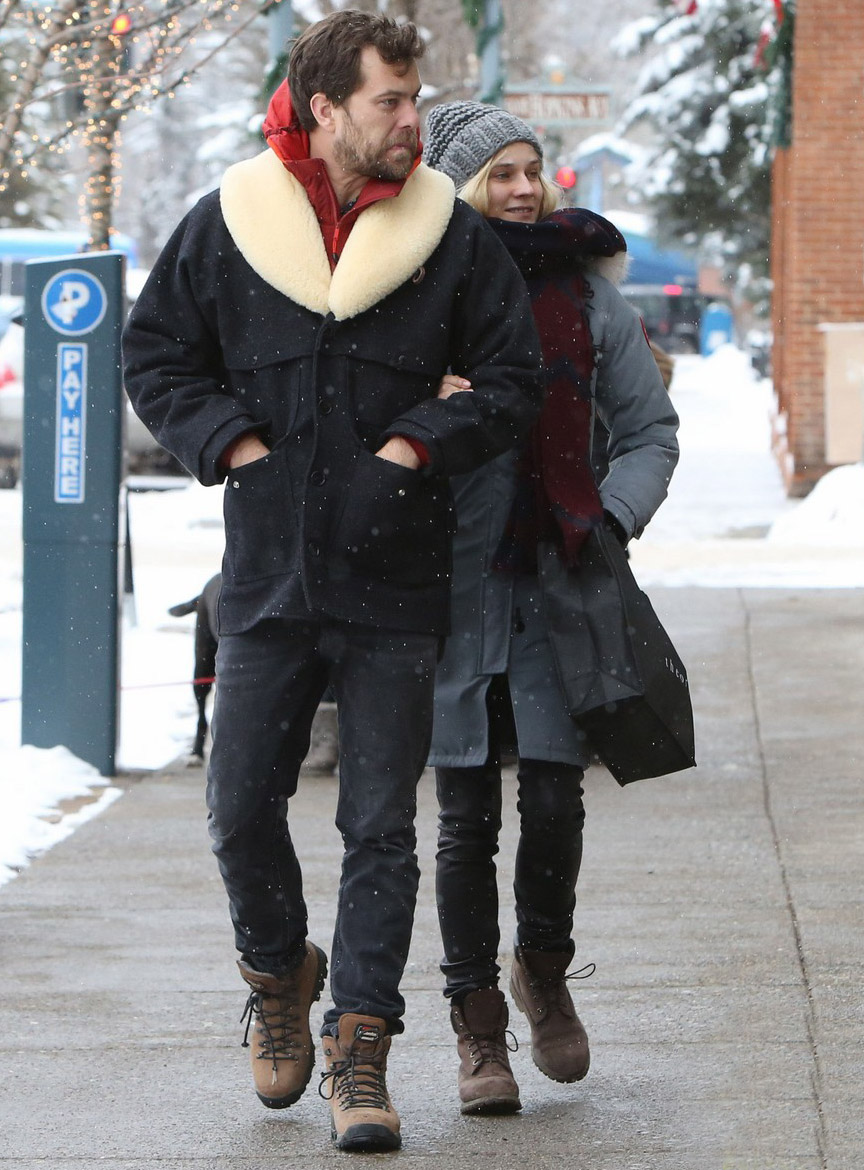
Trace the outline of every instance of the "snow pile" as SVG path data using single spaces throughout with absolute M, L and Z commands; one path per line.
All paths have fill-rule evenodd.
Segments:
M 129 505 L 135 596 L 126 600 L 122 634 L 120 726 L 117 760 L 119 772 L 158 769 L 188 755 L 197 715 L 192 689 L 194 650 L 194 615 L 179 620 L 166 614 L 169 606 L 196 596 L 207 579 L 219 569 L 223 540 L 221 509 L 222 492 L 179 479 L 167 490 L 130 493 Z M 0 491 L 0 742 L 0 884 L 11 879 L 28 861 L 68 836 L 78 825 L 99 814 L 122 793 L 65 748 L 37 749 L 20 743 L 21 711 L 22 599 L 21 490 Z M 142 477 L 131 482 L 141 488 L 148 482 Z
M 775 404 L 772 384 L 755 373 L 745 353 L 730 344 L 719 348 L 710 358 L 679 356 L 670 393 L 681 420 L 679 435 L 681 456 L 666 500 L 640 540 L 631 543 L 633 566 L 643 587 L 680 586 L 774 588 L 861 588 L 864 584 L 864 497 L 859 466 L 840 468 L 826 476 L 805 500 L 788 499 L 771 443 Z
M 94 768 L 78 759 L 62 746 L 47 750 L 26 747 L 0 750 L 0 885 L 9 880 L 35 856 L 67 837 L 80 825 L 98 814 L 122 794 L 120 789 L 109 786 Z M 79 809 L 64 814 L 61 810 L 62 802 L 85 800 Z
M 795 510 L 777 519 L 768 533 L 768 540 L 776 544 L 820 546 L 864 546 L 864 464 L 857 464 L 839 467 L 825 475 Z
M 681 454 L 666 500 L 649 525 L 637 548 L 671 542 L 708 540 L 756 530 L 763 536 L 778 515 L 795 506 L 787 500 L 778 467 L 771 454 L 771 419 L 774 395 L 770 383 L 759 379 L 745 353 L 731 345 L 723 345 L 706 359 L 684 355 L 676 357 L 670 397 L 680 417 L 679 442 Z

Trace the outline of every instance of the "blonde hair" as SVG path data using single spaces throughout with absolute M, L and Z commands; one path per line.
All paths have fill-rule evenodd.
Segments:
M 458 196 L 485 217 L 489 214 L 488 180 L 499 156 L 508 147 L 504 147 L 487 160 L 474 176 L 465 183 L 457 192 Z M 539 176 L 542 192 L 542 196 L 538 219 L 542 219 L 549 215 L 560 206 L 562 198 L 561 189 L 548 178 L 541 169 Z

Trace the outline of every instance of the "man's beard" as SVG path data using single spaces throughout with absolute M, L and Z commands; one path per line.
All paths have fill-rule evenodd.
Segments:
M 334 142 L 333 149 L 335 161 L 347 172 L 357 175 L 389 181 L 398 181 L 406 178 L 411 171 L 416 158 L 418 145 L 416 135 L 387 141 L 377 151 L 360 135 L 349 116 L 346 120 L 347 130 L 345 136 L 337 138 Z M 387 151 L 395 145 L 407 146 L 407 152 L 398 158 L 387 158 Z

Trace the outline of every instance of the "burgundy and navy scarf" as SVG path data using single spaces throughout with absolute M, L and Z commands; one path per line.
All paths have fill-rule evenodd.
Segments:
M 602 506 L 590 462 L 594 352 L 586 308 L 592 292 L 582 270 L 594 259 L 626 251 L 626 240 L 610 222 L 585 209 L 560 210 L 535 225 L 490 220 L 527 282 L 541 344 L 546 375 L 546 398 L 540 415 L 520 458 L 518 492 L 506 531 L 495 558 L 496 567 L 525 572 L 536 572 L 536 549 L 539 539 L 553 540 L 570 564 L 576 564 L 583 541 L 602 518 Z

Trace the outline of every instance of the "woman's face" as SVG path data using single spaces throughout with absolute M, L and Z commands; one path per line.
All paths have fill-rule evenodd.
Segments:
M 538 219 L 543 196 L 540 178 L 542 163 L 534 147 L 525 142 L 515 142 L 502 149 L 494 158 L 487 185 L 487 193 L 489 205 L 488 216 L 515 222 L 535 223 Z

